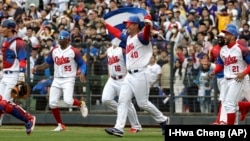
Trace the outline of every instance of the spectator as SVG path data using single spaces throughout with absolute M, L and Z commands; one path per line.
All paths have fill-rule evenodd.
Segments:
M 225 8 L 220 11 L 221 12 L 216 13 L 216 18 L 217 16 L 216 23 L 217 23 L 219 32 L 220 32 L 226 28 L 226 24 L 227 26 L 231 21 L 231 16 L 227 11 Z
M 240 36 L 239 34 L 240 38 L 245 38 L 248 42 L 250 39 L 250 28 L 248 27 L 250 27 L 246 22 L 243 26 L 243 30 L 240 34 Z
M 183 96 L 185 91 L 183 83 L 183 78 L 184 78 L 183 76 L 185 72 L 185 70 L 182 66 L 182 62 L 178 59 L 176 59 L 174 65 L 174 92 L 175 100 L 174 98 L 175 104 L 175 112 L 178 113 L 182 113 L 183 111 L 183 98 L 180 96 Z
M 36 62 L 38 58 L 38 52 L 39 44 L 38 44 L 34 46 L 31 46 L 31 50 L 30 61 L 28 65 L 30 65 L 30 81 L 33 82 L 34 76 L 34 75 L 31 71 L 31 70 L 35 65 Z
M 22 37 L 20 38 L 24 38 L 25 37 L 27 32 L 27 28 L 24 24 L 23 20 L 21 19 L 20 18 L 17 22 L 17 36 Z
M 181 14 L 181 12 L 179 8 L 180 7 L 177 7 L 173 9 L 174 13 L 174 15 L 176 19 L 181 25 L 182 26 L 185 24 L 186 20 L 186 14 L 185 16 Z
M 32 46 L 37 45 L 35 44 L 39 44 L 39 42 L 36 36 L 34 36 L 35 32 L 32 27 L 28 27 L 27 29 L 26 36 L 22 38 L 25 40 L 30 42 Z
M 156 59 L 156 63 L 159 59 L 160 57 L 160 51 L 157 46 L 158 45 L 153 45 L 153 57 L 154 55 Z
M 167 20 L 164 24 L 164 28 L 166 33 L 165 37 L 167 41 L 170 41 L 170 37 L 172 32 L 172 29 L 177 28 L 177 30 L 181 30 L 182 28 L 180 22 L 176 21 L 176 18 L 175 17 L 171 17 L 168 22 Z M 176 32 L 177 34 L 177 31 Z
M 103 42 L 104 38 L 102 38 L 101 34 L 98 34 L 96 38 L 98 44 L 95 45 L 100 47 L 98 47 L 98 55 L 97 60 L 94 65 L 94 69 L 96 73 L 96 74 L 100 75 L 104 75 L 108 74 L 108 70 L 106 69 L 108 69 L 107 65 L 108 67 L 107 52 L 107 48 L 109 48 L 111 44 L 107 44 Z
M 90 54 L 90 60 L 86 60 L 88 61 L 90 65 L 88 70 L 86 71 L 90 71 L 91 74 L 95 74 L 99 72 L 95 72 L 94 68 L 94 64 L 97 60 L 98 54 L 98 50 L 93 44 L 93 40 L 92 38 L 88 38 L 86 41 L 88 45 L 86 48 L 83 48 L 82 52 L 84 56 L 84 58 L 87 58 L 87 50 L 89 50 Z
M 6 2 L 5 4 L 4 2 L 2 11 L 1 16 L 1 23 L 4 19 L 8 19 L 10 17 L 9 12 L 10 7 L 9 6 Z
M 157 62 L 157 65 L 158 63 L 161 67 L 165 64 L 168 63 L 168 54 L 167 50 L 163 49 L 162 51 L 161 49 L 160 57 Z
M 191 4 L 189 8 L 188 9 L 188 13 L 190 13 L 194 11 L 195 11 L 195 16 L 200 16 L 202 11 L 202 9 L 198 4 L 198 0 L 191 0 Z
M 180 31 L 177 26 L 173 26 L 171 30 L 171 32 L 169 38 L 170 43 L 171 41 L 175 42 L 175 43 L 173 48 L 175 49 L 173 49 L 175 53 L 177 46 L 179 46 L 180 45 L 183 38 L 183 35 Z
M 185 72 L 183 82 L 184 85 L 186 90 L 186 95 L 189 96 L 198 96 L 198 87 L 194 82 L 194 81 L 198 74 L 199 70 L 199 68 L 194 65 L 194 61 L 193 57 L 188 57 L 190 58 L 187 58 L 188 63 L 185 69 Z M 188 97 L 184 99 L 184 103 L 185 107 L 184 108 L 185 112 L 198 112 L 198 107 L 197 99 L 194 97 Z
M 213 18 L 212 19 L 208 9 L 207 8 L 203 8 L 202 11 L 201 17 L 199 21 L 200 23 L 204 23 L 206 25 L 207 29 L 206 31 L 208 32 L 211 31 L 213 26 L 215 26 L 215 22 Z
M 14 21 L 19 21 L 17 20 L 21 19 L 21 15 L 25 12 L 23 8 L 21 6 L 17 1 L 11 1 L 11 6 L 14 10 L 15 11 L 13 17 Z
M 212 46 L 212 44 L 208 41 L 206 41 L 207 36 L 206 38 L 206 32 L 200 32 L 198 33 L 197 34 L 197 41 L 201 44 L 202 48 L 202 51 L 207 54 L 210 49 Z
M 199 103 L 201 113 L 207 113 L 211 112 L 211 98 L 209 97 L 204 97 L 207 96 L 211 96 L 211 91 L 213 87 L 212 86 L 213 79 L 211 78 L 209 74 L 211 73 L 212 69 L 210 67 L 211 64 L 210 63 L 207 59 L 204 58 L 204 61 L 202 61 L 200 69 L 196 79 L 194 81 L 195 85 L 196 83 L 198 87 L 198 100 L 200 104 Z M 207 56 L 209 55 L 205 55 L 203 56 Z
M 216 4 L 212 3 L 212 0 L 206 0 L 204 8 L 205 7 L 207 9 L 209 14 L 212 21 L 213 21 L 214 23 L 215 18 L 215 13 L 217 10 L 218 9 Z M 213 22 L 213 26 L 215 26 L 215 25 Z
M 151 75 L 150 74 L 151 78 L 150 80 L 149 78 L 150 88 L 150 95 L 159 95 L 160 80 L 161 72 L 161 67 L 160 65 L 156 63 L 156 57 L 154 56 L 153 55 L 150 59 L 150 61 L 148 65 L 147 64 L 147 68 Z
M 83 42 L 83 36 L 81 32 L 80 31 L 80 27 L 79 26 L 75 26 L 73 29 L 73 32 L 72 30 L 70 41 L 71 39 L 71 44 L 76 47 L 81 47 L 81 46 Z
M 27 16 L 32 18 L 32 20 L 37 20 L 37 19 L 41 18 L 41 12 L 40 14 L 39 10 L 35 4 L 36 3 L 32 3 L 29 5 L 29 9 L 27 13 Z

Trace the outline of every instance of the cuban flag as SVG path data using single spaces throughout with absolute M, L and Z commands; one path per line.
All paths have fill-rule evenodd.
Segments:
M 103 16 L 104 20 L 109 24 L 115 27 L 121 31 L 121 32 L 126 33 L 126 27 L 123 21 L 126 21 L 130 16 L 135 15 L 139 17 L 141 21 L 140 26 L 142 29 L 144 25 L 144 16 L 148 14 L 146 10 L 145 9 L 129 7 L 123 7 L 125 8 L 120 8 L 116 10 L 112 11 L 108 13 Z M 108 34 L 110 38 L 112 43 L 116 45 L 121 47 L 125 47 L 126 46 L 126 42 L 121 42 L 121 40 L 109 34 Z

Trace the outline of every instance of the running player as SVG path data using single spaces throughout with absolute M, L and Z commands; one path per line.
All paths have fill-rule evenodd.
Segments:
M 0 96 L 1 94 L 3 100 L 10 101 L 14 100 L 11 97 L 10 92 L 12 88 L 16 85 L 18 81 L 24 81 L 25 77 L 26 61 L 26 49 L 25 42 L 20 38 L 15 35 L 16 33 L 16 25 L 15 21 L 7 19 L 2 22 L 0 30 L 1 35 L 6 38 L 6 41 L 2 43 L 3 67 L 3 74 L 2 79 L 0 83 Z M 2 125 L 3 115 L 4 115 L 1 110 L 0 113 L 0 126 Z
M 63 94 L 63 96 L 64 102 L 70 106 L 74 105 L 79 107 L 83 117 L 86 117 L 88 114 L 88 110 L 86 106 L 85 101 L 77 101 L 79 100 L 73 98 L 73 92 L 78 66 L 80 67 L 81 71 L 80 79 L 83 83 L 85 81 L 86 65 L 83 60 L 80 51 L 69 44 L 70 42 L 70 35 L 68 31 L 64 30 L 60 31 L 58 38 L 59 40 L 59 47 L 55 47 L 49 54 L 46 60 L 46 62 L 40 65 L 36 66 L 32 69 L 32 73 L 34 73 L 38 70 L 43 70 L 47 68 L 51 65 L 54 65 L 54 77 L 50 91 L 49 100 L 49 105 L 52 111 L 54 117 L 58 124 L 57 128 L 56 128 L 52 131 L 62 131 L 66 130 L 66 128 L 62 121 L 59 108 L 57 104 L 59 100 L 61 95 Z
M 161 125 L 162 129 L 162 134 L 165 135 L 165 127 L 169 122 L 169 117 L 164 116 L 162 112 L 153 105 L 149 100 L 149 91 L 150 87 L 149 80 L 150 74 L 146 68 L 153 53 L 152 49 L 152 45 L 150 41 L 151 30 L 153 26 L 151 16 L 146 15 L 145 18 L 145 25 L 141 32 L 140 20 L 138 16 L 130 16 L 127 21 L 123 21 L 125 25 L 126 23 L 127 33 L 123 33 L 116 28 L 108 24 L 102 18 L 101 22 L 104 23 L 107 29 L 113 36 L 118 38 L 126 42 L 126 67 L 129 73 L 125 76 L 123 85 L 122 85 L 120 93 L 118 102 L 118 106 L 117 119 L 114 128 L 106 128 L 105 130 L 108 134 L 115 135 L 122 138 L 123 134 L 125 125 L 128 111 L 128 108 L 132 98 L 135 97 L 137 103 L 140 108 L 148 112 L 152 116 L 155 121 Z

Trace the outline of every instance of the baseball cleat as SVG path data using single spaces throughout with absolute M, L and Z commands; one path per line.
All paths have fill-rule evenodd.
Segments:
M 111 135 L 114 135 L 119 137 L 123 137 L 123 132 L 115 128 L 107 128 L 105 129 L 106 133 L 107 133 Z
M 132 128 L 130 128 L 129 133 L 137 133 L 141 131 L 140 129 Z
M 86 105 L 85 101 L 81 101 L 82 104 L 81 105 L 80 110 L 83 117 L 87 117 L 88 115 L 88 109 Z
M 57 131 L 55 132 L 61 131 L 65 131 L 66 129 L 65 125 L 64 124 L 60 124 L 60 122 L 57 127 L 53 130 L 51 131 Z
M 162 135 L 165 135 L 165 131 L 166 125 L 169 125 L 170 123 L 170 119 L 171 118 L 167 117 L 166 121 L 165 121 L 161 123 L 160 123 L 162 130 Z
M 27 134 L 30 135 L 34 129 L 36 120 L 36 117 L 34 116 L 32 116 L 32 119 L 28 121 L 25 125 L 26 131 Z

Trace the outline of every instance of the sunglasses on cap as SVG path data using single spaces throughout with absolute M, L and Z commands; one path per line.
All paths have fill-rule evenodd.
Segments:
M 59 40 L 68 39 L 67 37 L 63 36 L 58 36 L 58 38 Z

